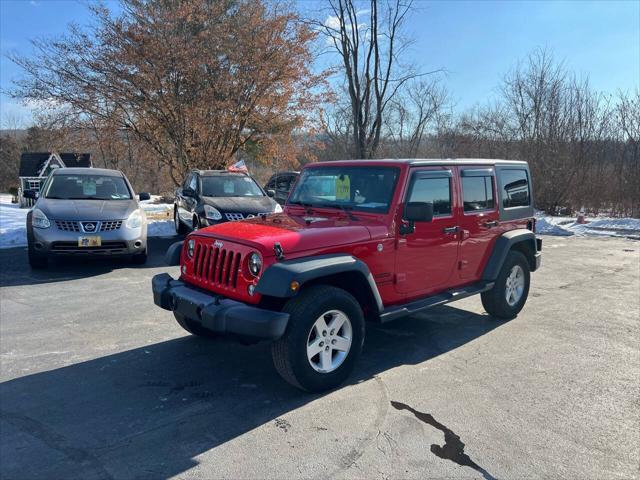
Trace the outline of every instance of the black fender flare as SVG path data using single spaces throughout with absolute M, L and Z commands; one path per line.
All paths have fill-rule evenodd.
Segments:
M 501 270 L 508 253 L 514 245 L 524 242 L 527 242 L 527 247 L 534 256 L 537 251 L 536 235 L 531 231 L 526 229 L 516 229 L 506 232 L 498 237 L 494 245 L 492 253 L 484 269 L 482 278 L 486 281 L 495 281 Z
M 165 257 L 165 263 L 170 266 L 176 266 L 180 265 L 181 253 L 184 241 L 180 241 L 172 244 L 167 250 Z
M 328 254 L 324 255 L 312 256 L 278 262 L 265 269 L 256 287 L 256 292 L 265 295 L 280 298 L 287 298 L 295 296 L 304 284 L 316 279 L 341 273 L 354 272 L 361 274 L 368 284 L 379 311 L 383 311 L 383 304 L 372 274 L 364 262 L 348 254 Z M 296 291 L 292 290 L 290 286 L 295 280 L 300 286 Z

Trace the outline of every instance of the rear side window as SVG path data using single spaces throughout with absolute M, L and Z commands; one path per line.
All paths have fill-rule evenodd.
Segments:
M 503 203 L 503 207 L 506 208 L 525 206 L 530 206 L 530 194 L 528 177 L 526 170 L 520 169 L 505 169 L 501 171 L 501 179 Z
M 489 210 L 494 208 L 493 183 L 493 176 L 470 176 L 468 177 L 462 177 L 462 182 L 464 209 L 465 212 L 472 212 L 482 210 Z
M 434 215 L 440 215 L 442 216 L 451 214 L 451 195 L 450 178 L 418 178 L 414 181 L 408 201 L 411 202 L 433 202 L 433 207 Z

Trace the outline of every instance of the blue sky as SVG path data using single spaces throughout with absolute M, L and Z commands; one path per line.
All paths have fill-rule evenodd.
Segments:
M 633 90 L 640 87 L 640 0 L 606 1 L 422 1 L 418 0 L 407 25 L 407 33 L 416 39 L 406 58 L 424 71 L 442 68 L 448 72 L 445 80 L 459 111 L 490 100 L 504 74 L 536 47 L 547 47 L 572 71 L 589 77 L 595 89 L 614 93 L 618 90 Z M 4 91 L 11 86 L 11 79 L 19 76 L 20 72 L 6 57 L 6 52 L 13 51 L 28 55 L 31 50 L 29 39 L 36 36 L 56 36 L 64 33 L 67 23 L 87 24 L 92 21 L 84 0 L 0 0 L 0 89 Z M 14 103 L 3 94 L 0 98 L 0 119 L 5 120 L 12 111 L 29 122 L 29 109 Z M 315 0 L 298 1 L 303 12 L 317 11 L 323 4 Z M 105 1 L 109 5 L 117 8 L 117 1 Z

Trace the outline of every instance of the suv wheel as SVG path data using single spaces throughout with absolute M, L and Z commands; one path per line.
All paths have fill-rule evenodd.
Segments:
M 133 263 L 137 265 L 141 265 L 145 264 L 148 258 L 147 249 L 146 251 L 146 248 L 144 252 L 133 255 L 132 260 Z
M 192 225 L 192 231 L 196 231 L 196 230 L 200 229 L 200 224 L 199 217 L 196 215 L 194 215 Z
M 177 234 L 183 235 L 187 233 L 187 229 L 186 228 L 182 222 L 179 217 L 178 210 L 178 208 L 174 206 L 174 226 Z
M 362 310 L 354 297 L 344 290 L 330 286 L 318 285 L 304 290 L 285 305 L 284 310 L 291 316 L 284 336 L 272 344 L 272 357 L 278 373 L 290 384 L 305 391 L 318 392 L 333 388 L 343 383 L 351 372 L 361 352 L 364 339 L 365 325 Z
M 482 303 L 486 311 L 492 316 L 501 319 L 514 319 L 522 309 L 527 299 L 530 285 L 530 269 L 529 264 L 525 256 L 521 253 L 517 251 L 510 251 L 508 255 L 492 290 L 485 292 L 481 294 Z
M 28 260 L 29 264 L 32 269 L 41 269 L 46 267 L 48 262 L 47 256 L 42 254 L 36 253 L 30 245 L 28 248 Z
M 174 312 L 174 316 L 178 324 L 185 330 L 191 334 L 197 336 L 207 338 L 215 338 L 218 336 L 216 333 L 209 330 L 203 327 L 196 322 L 188 318 L 181 314 Z

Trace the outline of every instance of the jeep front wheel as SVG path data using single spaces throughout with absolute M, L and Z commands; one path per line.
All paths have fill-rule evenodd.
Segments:
M 525 256 L 521 253 L 517 251 L 510 251 L 492 289 L 481 294 L 482 304 L 486 311 L 492 316 L 501 319 L 514 319 L 522 309 L 527 299 L 530 285 L 530 269 L 529 264 Z
M 344 382 L 353 369 L 362 349 L 364 338 L 365 325 L 362 310 L 354 297 L 344 290 L 329 286 L 320 285 L 310 287 L 288 302 L 283 309 L 291 316 L 284 336 L 272 344 L 272 355 L 275 367 L 281 376 L 292 385 L 305 391 L 318 392 L 333 388 Z

